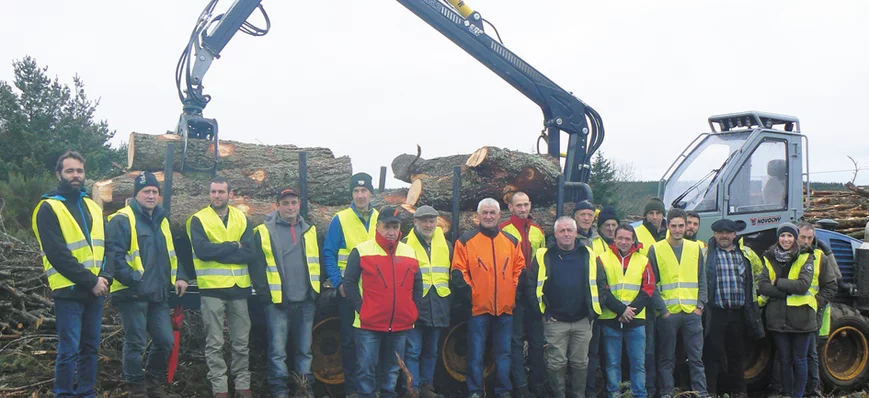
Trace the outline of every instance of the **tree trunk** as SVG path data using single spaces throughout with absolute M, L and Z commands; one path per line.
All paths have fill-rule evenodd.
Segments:
M 451 209 L 453 197 L 453 169 L 457 164 L 462 167 L 460 208 L 466 210 L 475 210 L 478 201 L 486 197 L 492 197 L 501 201 L 506 201 L 508 195 L 516 191 L 526 192 L 535 205 L 546 206 L 553 204 L 556 200 L 557 177 L 562 172 L 556 159 L 545 155 L 531 154 L 492 147 L 482 147 L 471 155 L 458 155 L 427 160 L 423 159 L 409 160 L 413 155 L 401 155 L 393 161 L 393 171 L 397 178 L 408 177 L 412 183 L 406 203 L 416 205 L 429 205 L 441 209 Z
M 265 165 L 289 163 L 298 166 L 299 152 L 306 151 L 309 162 L 322 158 L 334 158 L 332 151 L 327 148 L 302 148 L 292 145 L 269 145 L 245 143 L 220 139 L 218 170 L 240 168 L 251 169 Z M 183 158 L 183 140 L 181 136 L 173 134 L 154 135 L 133 132 L 130 136 L 128 147 L 128 170 L 165 171 L 165 161 L 168 142 L 175 142 L 174 171 L 181 171 Z M 187 164 L 193 168 L 209 170 L 213 167 L 214 157 L 213 141 L 193 138 L 188 140 L 187 157 Z
M 276 194 L 287 185 L 299 189 L 299 172 L 296 164 L 281 163 L 246 169 L 219 170 L 217 174 L 228 180 L 236 195 L 274 201 Z M 349 157 L 338 158 L 317 158 L 308 161 L 308 191 L 309 201 L 327 205 L 342 205 L 350 202 L 349 184 L 351 167 Z M 104 207 L 115 208 L 123 207 L 125 201 L 134 195 L 134 179 L 141 172 L 133 171 L 119 177 L 94 183 L 92 195 L 97 204 Z M 210 175 L 199 173 L 187 173 L 183 174 L 175 172 L 173 176 L 173 195 L 202 196 L 208 197 Z M 164 177 L 163 172 L 154 172 L 163 189 Z

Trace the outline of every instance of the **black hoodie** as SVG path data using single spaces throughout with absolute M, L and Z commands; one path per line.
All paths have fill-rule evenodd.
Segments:
M 52 291 L 52 298 L 59 299 L 90 300 L 95 297 L 91 291 L 98 281 L 98 277 L 105 277 L 110 285 L 112 281 L 111 270 L 107 268 L 104 260 L 103 267 L 98 276 L 83 267 L 67 247 L 65 239 L 61 231 L 58 217 L 48 203 L 42 203 L 37 211 L 36 222 L 40 237 L 43 252 L 55 270 L 76 285 Z M 75 219 L 82 231 L 91 231 L 95 221 L 103 224 L 104 220 L 93 220 L 84 200 L 88 195 L 86 188 L 77 190 L 66 184 L 60 184 L 57 189 L 43 195 L 43 199 L 58 199 L 64 204 Z M 86 232 L 88 242 L 92 245 L 91 238 Z

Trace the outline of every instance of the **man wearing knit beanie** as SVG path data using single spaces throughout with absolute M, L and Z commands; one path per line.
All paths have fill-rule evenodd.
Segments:
M 598 238 L 598 233 L 594 226 L 595 208 L 593 204 L 587 201 L 581 201 L 576 204 L 573 215 L 577 226 L 578 238 L 582 244 L 592 249 L 593 242 Z
M 356 347 L 353 324 L 356 317 L 356 309 L 354 303 L 347 299 L 343 281 L 344 273 L 350 253 L 358 244 L 374 238 L 379 215 L 378 211 L 370 205 L 374 192 L 371 175 L 364 173 L 356 173 L 350 179 L 350 190 L 352 201 L 349 207 L 338 212 L 333 218 L 328 228 L 323 247 L 322 267 L 327 275 L 333 287 L 339 291 L 338 300 L 342 354 L 342 366 L 345 378 L 344 389 L 346 397 L 356 397 L 358 389 Z
M 169 317 L 168 289 L 173 286 L 180 297 L 186 291 L 188 278 L 184 268 L 178 266 L 166 211 L 158 203 L 160 189 L 158 180 L 152 172 L 143 172 L 134 179 L 134 197 L 130 204 L 109 217 L 106 229 L 106 268 L 111 269 L 115 278 L 111 286 L 112 302 L 119 310 L 125 332 L 124 343 L 123 374 L 130 397 L 179 397 L 168 392 L 167 375 L 169 357 L 175 342 Z M 147 364 L 143 364 L 142 359 L 146 346 L 150 346 Z M 147 345 L 148 334 L 153 341 Z
M 614 241 L 615 237 L 615 232 L 619 223 L 619 219 L 614 207 L 610 206 L 605 206 L 598 215 L 597 228 L 599 237 L 593 241 L 592 250 L 598 255 L 603 254 Z
M 640 253 L 644 255 L 648 255 L 649 250 L 655 242 L 666 239 L 667 231 L 664 221 L 664 217 L 666 213 L 665 205 L 660 198 L 650 198 L 646 203 L 644 207 L 644 219 L 642 224 L 635 229 L 640 246 Z M 648 396 L 654 396 L 657 384 L 656 361 L 655 349 L 656 327 L 657 320 L 656 317 L 648 317 L 646 324 L 646 358 L 645 362 L 646 372 L 646 388 Z

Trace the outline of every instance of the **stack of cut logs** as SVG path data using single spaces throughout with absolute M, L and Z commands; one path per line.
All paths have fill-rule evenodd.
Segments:
M 836 231 L 859 239 L 863 238 L 866 225 L 869 220 L 869 191 L 865 188 L 856 186 L 851 183 L 845 183 L 846 191 L 811 191 L 811 205 L 805 214 L 806 220 L 813 223 L 823 219 L 831 219 L 839 223 Z
M 0 340 L 12 339 L 20 336 L 21 331 L 28 327 L 34 329 L 44 326 L 54 326 L 55 318 L 53 314 L 53 303 L 50 297 L 50 292 L 40 259 L 38 247 L 29 242 L 23 242 L 14 237 L 0 231 Z
M 475 210 L 479 199 L 490 197 L 503 201 L 515 190 L 528 192 L 535 207 L 532 215 L 550 231 L 555 218 L 556 182 L 560 169 L 558 162 L 551 157 L 484 146 L 470 155 L 457 155 L 425 160 L 417 155 L 400 155 L 391 162 L 395 178 L 411 184 L 409 188 L 392 189 L 377 193 L 372 202 L 375 209 L 388 204 L 402 207 L 401 215 L 407 229 L 417 206 L 431 205 L 441 212 L 439 223 L 447 232 L 452 228 L 453 167 L 461 166 L 460 231 L 466 231 L 476 227 Z M 217 175 L 226 178 L 232 187 L 233 196 L 229 203 L 244 211 L 255 225 L 262 222 L 266 214 L 274 210 L 275 194 L 285 186 L 299 187 L 299 152 L 307 152 L 308 179 L 308 221 L 314 224 L 322 238 L 334 213 L 349 205 L 351 198 L 349 186 L 352 169 L 349 156 L 337 157 L 328 148 L 303 148 L 290 145 L 263 145 L 221 140 L 219 145 Z M 162 184 L 164 178 L 167 143 L 176 142 L 170 219 L 174 232 L 183 233 L 186 220 L 197 211 L 210 203 L 208 185 L 211 175 L 203 170 L 210 170 L 214 160 L 214 144 L 208 140 L 189 139 L 186 164 L 182 167 L 183 140 L 175 134 L 155 135 L 132 133 L 128 145 L 128 173 L 119 177 L 96 182 L 92 190 L 92 198 L 102 207 L 107 215 L 121 208 L 133 195 L 133 179 L 142 171 L 153 171 Z M 504 219 L 509 214 L 504 206 Z

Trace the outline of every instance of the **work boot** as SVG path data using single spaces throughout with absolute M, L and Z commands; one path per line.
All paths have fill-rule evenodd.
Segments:
M 145 383 L 131 383 L 127 384 L 128 398 L 148 398 L 147 389 Z
M 159 379 L 148 378 L 147 385 L 147 398 L 181 398 L 181 396 L 177 394 L 173 393 L 168 390 L 168 383 L 165 378 Z
M 249 388 L 244 390 L 236 390 L 234 394 L 234 398 L 252 398 L 253 396 L 252 392 Z
M 420 397 L 421 398 L 437 398 L 438 394 L 434 391 L 433 385 L 429 384 L 421 386 Z
M 514 398 L 531 398 L 532 396 L 527 386 L 524 386 L 519 388 L 513 393 Z

